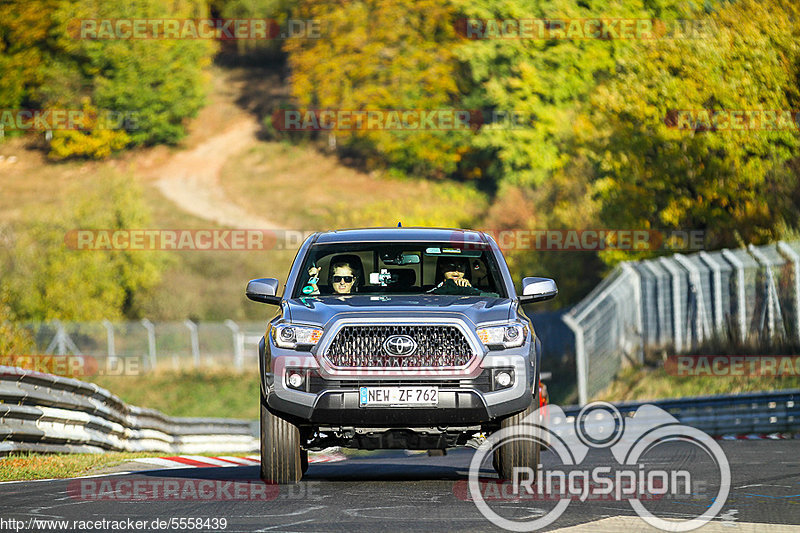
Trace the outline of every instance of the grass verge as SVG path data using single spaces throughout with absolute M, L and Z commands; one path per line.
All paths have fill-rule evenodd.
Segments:
M 135 458 L 152 456 L 152 453 L 138 453 L 112 452 L 103 454 L 52 454 L 26 453 L 14 454 L 4 458 L 0 458 L 0 481 L 27 480 L 76 477 L 84 475 L 89 475 L 95 470 L 114 466 Z
M 391 177 L 382 172 L 366 173 L 343 165 L 335 156 L 321 153 L 311 145 L 293 145 L 277 142 L 260 142 L 238 157 L 229 158 L 221 173 L 224 177 L 222 184 L 229 196 L 253 213 L 264 213 L 288 228 L 302 230 L 318 230 L 370 226 L 395 226 L 399 221 L 405 226 L 467 227 L 474 225 L 488 209 L 488 197 L 469 185 L 450 182 L 435 183 L 429 180 Z
M 183 417 L 211 417 L 234 418 L 255 420 L 259 418 L 259 384 L 257 371 L 242 373 L 225 370 L 189 370 L 173 371 L 161 370 L 137 376 L 95 376 L 89 380 L 118 396 L 128 404 L 156 409 L 170 416 Z
M 742 393 L 800 388 L 800 377 L 758 377 L 736 376 L 704 377 L 694 376 L 682 377 L 669 375 L 664 368 L 654 368 L 642 366 L 625 368 L 619 373 L 616 380 L 594 399 L 612 402 L 629 401 L 639 401 L 659 399 Z

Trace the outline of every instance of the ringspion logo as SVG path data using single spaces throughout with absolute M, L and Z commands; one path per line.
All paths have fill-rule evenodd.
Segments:
M 487 519 L 497 526 L 512 531 L 533 531 L 550 525 L 562 515 L 572 501 L 603 500 L 626 501 L 636 513 L 651 526 L 667 531 L 690 531 L 707 523 L 721 511 L 729 494 L 731 479 L 730 467 L 724 452 L 715 440 L 700 430 L 684 425 L 665 411 L 653 405 L 643 405 L 630 417 L 623 417 L 613 405 L 605 402 L 594 402 L 586 406 L 570 421 L 559 406 L 548 405 L 547 416 L 542 416 L 541 409 L 527 416 L 520 424 L 503 429 L 493 434 L 479 446 L 470 464 L 468 481 L 469 497 Z M 715 463 L 719 476 L 719 486 L 709 505 L 700 507 L 697 516 L 683 520 L 656 516 L 643 502 L 669 497 L 689 497 L 696 483 L 692 479 L 692 464 L 682 464 L 680 469 L 660 468 L 662 461 L 654 468 L 642 461 L 645 455 L 657 446 L 672 442 L 686 443 L 700 449 L 697 462 L 706 457 Z M 546 447 L 556 455 L 563 468 L 539 465 L 514 467 L 511 486 L 494 484 L 495 491 L 488 492 L 487 487 L 493 486 L 480 478 L 482 464 L 504 446 L 520 443 L 536 443 Z M 550 510 L 525 519 L 508 518 L 501 514 L 508 502 L 521 500 L 550 501 L 555 503 Z M 617 463 L 614 470 L 609 465 L 584 467 L 583 463 L 591 449 L 608 449 Z M 459 487 L 457 483 L 453 488 L 458 496 Z

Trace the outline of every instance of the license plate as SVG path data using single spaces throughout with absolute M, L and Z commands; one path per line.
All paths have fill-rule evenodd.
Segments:
M 385 406 L 438 406 L 438 388 L 434 387 L 360 387 L 360 407 Z

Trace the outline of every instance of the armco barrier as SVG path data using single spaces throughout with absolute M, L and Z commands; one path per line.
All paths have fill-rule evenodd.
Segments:
M 106 390 L 95 385 L 73 379 L 35 372 L 14 367 L 0 366 L 0 456 L 16 451 L 64 452 L 147 451 L 174 453 L 252 453 L 259 449 L 258 438 L 254 436 L 250 421 L 207 418 L 179 418 L 169 417 L 157 411 L 128 405 Z
M 666 411 L 684 424 L 699 429 L 712 436 L 717 437 L 732 435 L 763 435 L 795 433 L 800 432 L 800 388 L 782 391 L 750 393 L 656 400 L 640 402 L 624 402 L 614 404 L 622 416 L 630 416 L 643 405 L 655 405 Z M 570 406 L 563 409 L 566 417 L 576 417 L 579 413 L 581 406 Z
M 796 346 L 800 341 L 800 240 L 760 246 L 683 255 L 678 254 L 645 260 L 620 263 L 593 291 L 564 315 L 562 320 L 574 333 L 579 402 L 584 405 L 608 386 L 626 362 L 642 363 L 646 353 L 674 349 L 674 353 L 692 353 L 708 341 L 750 343 L 763 347 Z

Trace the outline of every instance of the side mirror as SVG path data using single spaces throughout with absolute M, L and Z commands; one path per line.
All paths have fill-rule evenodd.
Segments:
M 263 278 L 252 280 L 248 282 L 246 290 L 246 295 L 248 299 L 256 302 L 279 305 L 282 298 L 276 295 L 279 285 L 279 281 L 274 278 Z
M 558 290 L 555 281 L 549 278 L 531 277 L 527 277 L 522 279 L 522 294 L 519 298 L 520 304 L 544 301 L 552 299 L 558 294 Z

